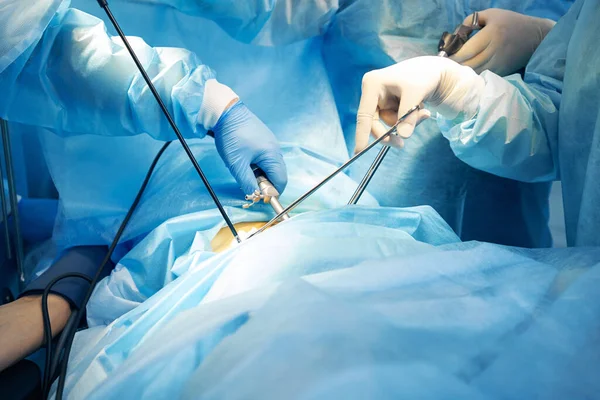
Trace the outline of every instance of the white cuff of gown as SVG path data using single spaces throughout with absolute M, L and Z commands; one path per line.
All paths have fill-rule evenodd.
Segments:
M 202 104 L 197 116 L 197 122 L 207 130 L 212 129 L 217 123 L 222 114 L 225 109 L 234 99 L 238 98 L 237 94 L 229 87 L 220 83 L 215 79 L 210 79 L 205 82 L 203 99 Z

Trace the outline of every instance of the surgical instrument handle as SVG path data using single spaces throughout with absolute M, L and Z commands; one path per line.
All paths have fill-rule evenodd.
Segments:
M 250 166 L 253 171 L 258 183 L 260 191 L 267 197 L 270 199 L 267 201 L 272 207 L 276 214 L 280 214 L 284 208 L 280 203 L 278 199 L 279 193 L 274 186 L 268 179 L 266 173 L 255 164 L 251 164 Z M 209 130 L 206 134 L 214 139 L 214 132 Z M 286 220 L 290 218 L 288 214 L 284 213 L 282 216 L 282 220 Z
M 282 220 L 286 220 L 290 218 L 287 213 L 281 213 L 284 209 L 280 203 L 278 199 L 280 194 L 270 181 L 269 181 L 265 172 L 256 165 L 252 164 L 251 163 L 251 167 L 257 180 L 258 185 L 261 192 L 265 197 L 265 201 L 269 203 L 277 215 L 278 214 L 282 214 L 281 216 Z
M 459 51 L 468 40 L 473 30 L 480 29 L 478 12 L 474 12 L 471 25 L 466 25 L 460 24 L 455 30 L 453 34 L 446 32 L 443 33 L 438 45 L 438 56 L 447 57 L 452 55 Z
M 257 234 L 263 231 L 275 223 L 284 213 L 288 213 L 328 182 L 340 172 L 352 164 L 359 158 L 390 135 L 396 130 L 397 126 L 416 110 L 420 109 L 420 105 L 416 105 L 409 110 L 401 117 L 398 120 L 386 133 L 371 143 L 367 147 L 343 164 L 314 187 L 305 193 L 287 207 L 280 213 L 268 222 L 262 227 L 254 233 L 248 237 L 248 239 Z
M 136 65 L 151 91 L 172 128 L 187 155 L 192 163 L 194 168 L 200 177 L 214 202 L 235 238 L 239 243 L 241 241 L 234 226 L 209 182 L 198 163 L 196 159 L 176 125 L 169 112 L 152 82 L 121 29 L 109 8 L 107 0 L 97 0 L 101 8 L 103 8 L 115 29 L 128 50 Z

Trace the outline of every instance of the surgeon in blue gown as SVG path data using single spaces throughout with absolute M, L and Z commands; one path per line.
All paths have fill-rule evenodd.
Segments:
M 464 240 L 479 240 L 523 247 L 548 247 L 553 242 L 547 227 L 549 183 L 527 183 L 508 180 L 475 169 L 456 159 L 434 120 L 426 121 L 419 126 L 415 141 L 407 141 L 402 151 L 391 151 L 368 188 L 383 206 L 432 205 Z M 329 28 L 323 53 L 328 65 L 349 150 L 354 150 L 356 118 L 360 95 L 359 89 L 363 74 L 375 68 L 382 68 L 415 56 L 434 55 L 441 32 L 450 31 L 468 15 L 492 7 L 506 8 L 523 14 L 557 20 L 567 11 L 571 3 L 567 1 L 546 2 L 532 1 L 519 2 L 509 1 L 463 2 L 449 1 L 441 2 L 404 1 L 393 5 L 386 2 L 356 1 L 340 11 Z M 365 171 L 374 154 L 352 170 L 351 176 L 358 178 Z
M 89 135 L 109 137 L 147 135 L 160 142 L 175 140 L 175 135 L 121 40 L 109 36 L 102 21 L 69 6 L 70 1 L 48 0 L 30 2 L 18 0 L 0 0 L 0 117 L 15 122 L 44 128 L 56 138 Z M 131 43 L 183 135 L 187 139 L 201 139 L 209 129 L 215 134 L 209 152 L 214 156 L 214 148 L 236 182 L 231 193 L 239 199 L 259 189 L 250 164 L 257 164 L 281 193 L 287 184 L 286 168 L 278 141 L 268 127 L 250 111 L 233 90 L 217 81 L 214 71 L 200 63 L 195 53 L 177 48 L 151 48 L 142 39 L 133 37 Z M 93 277 L 106 247 L 98 246 L 72 257 L 75 252 L 59 253 L 59 259 L 41 279 L 32 281 L 21 294 L 19 299 L 0 308 L 3 341 L 0 345 L 0 371 L 38 347 L 43 342 L 39 296 L 50 280 L 64 273 L 78 272 Z M 88 285 L 81 280 L 73 285 L 64 281 L 55 286 L 50 297 L 50 315 L 59 307 L 69 315 L 70 309 L 79 307 Z M 86 174 L 86 167 L 107 169 L 93 148 L 90 152 L 79 152 L 75 156 L 89 164 L 76 163 L 60 160 L 64 169 L 77 171 L 89 182 L 94 180 L 92 174 Z M 126 181 L 111 180 L 111 193 L 120 198 L 127 197 Z M 127 157 L 133 163 L 139 162 L 138 149 L 132 148 Z M 54 334 L 62 329 L 62 324 L 53 324 Z M 116 175 L 127 174 L 127 170 L 119 170 Z M 86 186 L 74 190 L 86 192 Z
M 0 116 L 15 122 L 47 128 L 57 135 L 65 137 L 86 134 L 113 136 L 147 134 L 158 140 L 172 140 L 176 138 L 153 96 L 120 39 L 109 37 L 101 20 L 69 7 L 69 1 L 55 0 L 38 1 L 32 4 L 16 0 L 1 0 L 2 12 L 0 16 L 0 84 L 3 90 L 0 100 Z M 245 194 L 249 194 L 258 188 L 249 164 L 253 163 L 261 167 L 279 190 L 283 191 L 287 181 L 285 168 L 276 139 L 267 127 L 239 101 L 238 96 L 228 87 L 218 82 L 215 73 L 208 67 L 200 63 L 195 54 L 182 49 L 152 48 L 139 38 L 131 38 L 132 45 L 161 95 L 185 138 L 202 138 L 208 130 L 214 130 L 215 142 L 220 154 Z
M 380 1 L 308 1 L 232 2 L 165 0 L 138 0 L 134 2 L 116 0 L 111 3 L 116 15 L 136 15 L 135 19 L 121 21 L 126 32 L 142 36 L 155 45 L 174 45 L 192 49 L 218 69 L 220 78 L 239 93 L 282 142 L 299 141 L 339 162 L 345 161 L 354 148 L 355 117 L 360 96 L 360 81 L 365 72 L 420 55 L 435 54 L 441 32 L 452 29 L 472 12 L 491 7 L 507 8 L 529 15 L 557 20 L 566 12 L 572 2 L 559 0 L 547 2 L 531 1 L 442 2 L 404 1 L 398 4 Z M 368 188 L 382 206 L 412 206 L 426 204 L 433 206 L 463 239 L 475 239 L 528 247 L 546 247 L 551 245 L 551 237 L 547 225 L 549 184 L 519 182 L 495 176 L 468 166 L 455 157 L 434 121 L 426 121 L 417 128 L 420 133 L 400 151 L 392 150 Z M 358 181 L 374 156 L 374 152 L 361 159 L 348 173 Z M 93 1 L 74 0 L 75 5 L 102 18 L 102 12 Z M 58 146 L 51 146 L 54 153 L 64 155 Z M 346 143 L 340 146 L 340 133 Z
M 489 71 L 485 71 L 480 75 L 450 60 L 431 57 L 418 57 L 365 75 L 360 112 L 364 115 L 389 109 L 398 114 L 423 101 L 438 112 L 440 126 L 454 153 L 467 164 L 496 175 L 523 182 L 550 182 L 559 178 L 562 182 L 567 241 L 569 246 L 600 246 L 600 187 L 598 183 L 600 176 L 600 53 L 595 39 L 600 35 L 597 22 L 600 17 L 600 3 L 596 0 L 579 0 L 550 32 L 529 61 L 523 78 L 513 74 L 504 79 Z M 365 119 L 357 128 L 357 140 L 364 144 L 372 125 Z M 412 133 L 412 127 L 406 125 L 401 135 L 408 138 Z

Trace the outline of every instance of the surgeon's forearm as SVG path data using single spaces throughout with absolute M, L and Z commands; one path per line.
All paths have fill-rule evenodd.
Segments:
M 453 150 L 458 157 L 473 167 L 504 177 L 527 182 L 545 181 L 560 179 L 558 168 L 558 136 L 559 110 L 561 106 L 566 61 L 571 39 L 581 7 L 580 2 L 578 7 L 573 6 L 565 16 L 551 30 L 530 59 L 523 79 L 518 75 L 512 75 L 503 79 L 489 71 L 481 73 L 486 81 L 485 93 L 482 94 L 478 114 L 473 120 L 455 126 L 445 123 L 441 124 L 442 131 L 449 140 Z
M 44 343 L 44 332 L 41 307 L 41 296 L 26 296 L 6 305 L 0 306 L 0 371 L 3 370 L 32 353 Z M 51 294 L 48 299 L 48 306 L 53 338 L 62 331 L 71 313 L 69 303 L 61 297 Z
M 158 139 L 172 141 L 175 137 L 157 102 L 120 39 L 108 37 L 102 21 L 80 11 L 69 9 L 61 15 L 57 15 L 46 31 L 42 40 L 30 56 L 24 69 L 9 87 L 10 99 L 3 109 L 0 99 L 0 108 L 9 120 L 47 127 L 64 136 L 86 133 L 110 136 L 147 133 Z M 149 46 L 139 38 L 131 37 L 129 41 L 165 103 L 182 134 L 187 138 L 202 137 L 210 127 L 202 126 L 201 121 L 217 122 L 218 116 L 202 118 L 206 82 L 215 78 L 213 71 L 201 64 L 193 53 L 180 49 L 157 49 Z M 230 101 L 236 94 L 227 93 L 219 98 L 216 105 L 203 112 L 222 113 L 222 103 Z
M 528 182 L 552 181 L 557 178 L 557 171 L 555 157 L 558 123 L 558 108 L 548 95 L 525 83 L 516 74 L 506 80 L 486 70 L 482 75 L 486 81 L 486 87 L 481 96 L 478 113 L 474 119 L 458 124 L 443 120 L 439 121 L 442 132 L 449 141 L 452 149 L 458 158 L 473 167 L 503 177 Z

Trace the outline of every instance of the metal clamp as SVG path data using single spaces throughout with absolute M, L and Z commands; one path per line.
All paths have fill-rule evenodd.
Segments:
M 447 57 L 452 55 L 459 51 L 468 40 L 473 30 L 481 29 L 479 22 L 478 12 L 474 12 L 471 24 L 467 26 L 462 24 L 459 25 L 452 34 L 444 32 L 438 44 L 438 56 Z
M 254 193 L 244 196 L 246 200 L 252 202 L 244 205 L 243 208 L 248 208 L 262 200 L 266 203 L 270 204 L 276 214 L 278 214 L 282 221 L 290 218 L 287 213 L 281 213 L 284 209 L 278 199 L 280 194 L 270 181 L 266 178 L 266 174 L 261 169 L 254 165 L 252 167 L 260 190 L 256 190 Z

